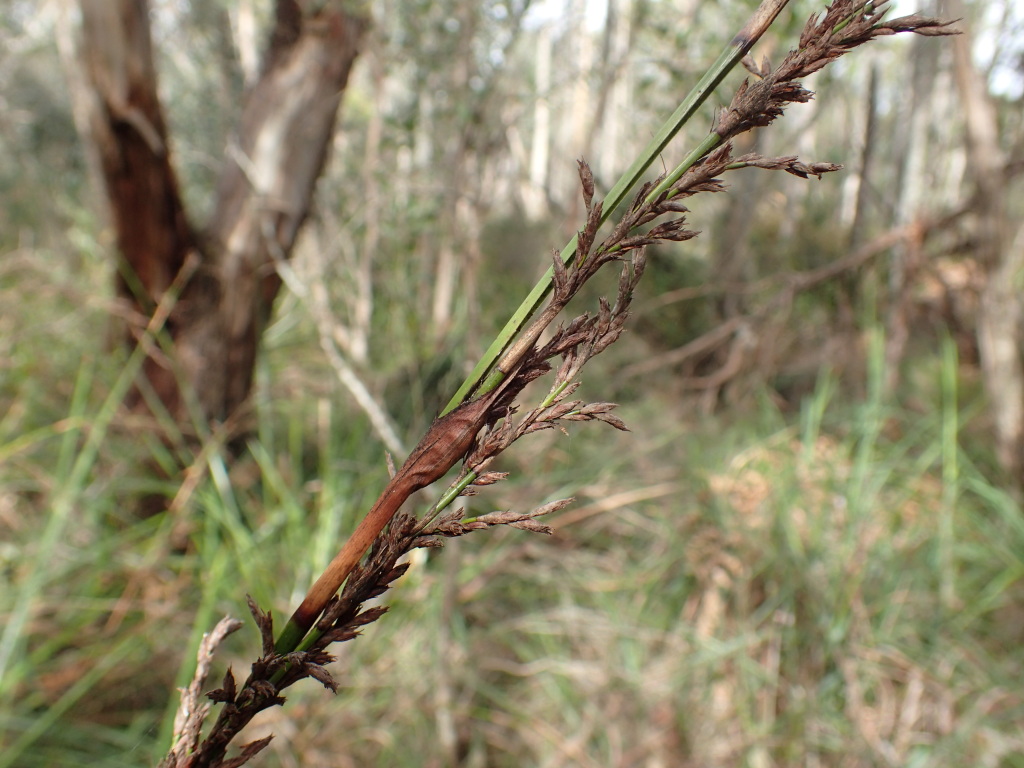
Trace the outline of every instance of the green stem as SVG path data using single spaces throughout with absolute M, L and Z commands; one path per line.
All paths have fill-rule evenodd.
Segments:
M 603 202 L 601 224 L 607 220 L 671 140 L 706 100 L 722 80 L 749 51 L 790 0 L 764 0 L 753 15 L 682 102 L 673 114 L 661 127 L 636 160 L 611 188 Z M 549 268 L 509 320 L 442 412 L 442 417 L 473 396 L 492 391 L 504 378 L 507 373 L 493 368 L 496 362 L 525 326 L 552 288 L 553 268 Z M 560 252 L 559 257 L 566 265 L 572 261 L 576 251 L 577 239 L 575 235 Z M 686 170 L 677 170 L 680 175 Z
M 434 506 L 429 516 L 433 517 L 453 503 L 461 495 L 464 490 L 478 478 L 478 473 L 471 471 L 449 487 Z
M 749 51 L 790 0 L 762 0 L 758 8 L 671 116 L 662 126 L 634 162 L 612 187 L 603 201 L 601 223 L 605 222 L 625 199 L 657 157 L 706 100 L 722 80 Z M 496 362 L 520 333 L 552 288 L 553 268 L 549 268 L 513 315 L 441 413 L 442 418 L 471 398 L 493 391 L 503 380 L 508 372 L 496 368 Z M 295 647 L 306 649 L 319 636 L 315 629 L 308 634 L 292 619 L 285 626 L 276 644 L 277 652 L 284 653 Z M 712 134 L 658 186 L 660 190 L 677 179 L 697 160 L 716 146 L 720 139 Z M 477 478 L 471 473 L 446 492 L 435 508 L 438 512 L 452 503 L 466 486 Z M 568 264 L 574 259 L 578 238 L 574 236 L 558 254 L 564 264 Z M 273 679 L 278 682 L 285 673 L 282 669 Z
M 702 158 L 708 154 L 722 142 L 721 136 L 712 132 L 692 151 L 688 154 L 686 158 L 651 191 L 645 199 L 645 203 L 651 203 L 675 184 L 682 176 L 688 170 Z

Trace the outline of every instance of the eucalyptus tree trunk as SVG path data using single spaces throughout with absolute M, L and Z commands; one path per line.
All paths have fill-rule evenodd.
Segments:
M 211 216 L 201 227 L 186 212 L 175 172 L 164 113 L 159 99 L 147 0 L 80 0 L 83 27 L 82 52 L 90 115 L 88 135 L 99 157 L 118 250 L 117 294 L 126 305 L 129 344 L 145 341 L 149 355 L 132 403 L 139 408 L 148 396 L 151 409 L 159 401 L 185 433 L 234 415 L 250 393 L 258 347 L 280 285 L 275 263 L 290 256 L 298 231 L 309 213 L 315 185 L 324 167 L 341 100 L 366 22 L 340 2 L 276 1 L 271 32 L 260 71 L 241 105 L 238 127 L 222 165 Z M 149 341 L 154 331 L 160 331 L 160 344 Z
M 971 60 L 972 38 L 967 23 L 962 22 L 963 34 L 952 40 L 956 81 L 965 119 L 969 180 L 974 186 L 973 211 L 975 219 L 973 253 L 986 274 L 986 284 L 981 297 L 978 318 L 979 353 L 994 423 L 998 458 L 1018 487 L 1024 483 L 1021 474 L 1024 470 L 1024 359 L 1022 355 L 1022 325 L 1024 306 L 1020 293 L 1021 279 L 1024 275 L 1024 227 L 1014 236 L 1006 201 L 1005 160 L 1000 144 L 1000 128 L 997 113 L 983 77 Z M 960 0 L 951 0 L 950 13 L 966 17 L 966 10 Z

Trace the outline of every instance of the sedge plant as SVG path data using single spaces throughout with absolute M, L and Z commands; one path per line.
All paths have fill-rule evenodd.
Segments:
M 539 519 L 572 503 L 566 498 L 530 510 L 468 517 L 454 503 L 506 477 L 492 468 L 496 458 L 520 439 L 539 431 L 567 428 L 573 422 L 599 421 L 626 431 L 611 403 L 574 400 L 583 366 L 620 339 L 646 265 L 646 248 L 654 243 L 687 241 L 699 233 L 687 227 L 685 201 L 693 195 L 723 191 L 723 174 L 748 167 L 782 171 L 808 179 L 841 169 L 833 163 L 804 163 L 796 157 L 733 156 L 733 139 L 747 131 L 772 124 L 788 104 L 808 101 L 813 95 L 800 82 L 851 50 L 876 38 L 906 31 L 926 36 L 954 34 L 947 23 L 917 15 L 885 20 L 885 3 L 838 0 L 806 23 L 796 48 L 774 69 L 767 61 L 756 63 L 746 55 L 785 6 L 788 0 L 765 0 L 636 161 L 601 201 L 597 199 L 594 178 L 585 160 L 578 161 L 581 190 L 587 213 L 583 226 L 566 246 L 552 255 L 550 270 L 533 289 L 405 462 L 400 465 L 372 508 L 307 594 L 276 638 L 271 615 L 249 600 L 263 646 L 246 680 L 238 684 L 230 670 L 208 698 L 222 707 L 205 737 L 202 730 L 210 708 L 200 697 L 216 644 L 241 623 L 226 619 L 203 643 L 197 675 L 183 696 L 175 726 L 175 741 L 162 766 L 237 766 L 245 763 L 269 744 L 269 737 L 242 746 L 230 759 L 226 752 L 237 734 L 258 712 L 284 703 L 283 690 L 311 676 L 332 691 L 338 686 L 325 665 L 333 660 L 330 646 L 353 638 L 387 611 L 383 606 L 365 607 L 367 601 L 383 594 L 408 568 L 400 559 L 415 548 L 441 546 L 445 540 L 485 528 L 508 526 L 542 534 L 552 530 Z M 708 135 L 671 171 L 636 188 L 648 167 L 732 68 L 742 60 L 752 76 L 741 84 L 727 107 L 720 110 Z M 598 273 L 610 267 L 620 270 L 614 299 L 601 299 L 597 310 L 559 321 L 573 298 Z M 437 502 L 420 515 L 402 510 L 411 495 L 462 465 Z M 520 402 L 527 385 L 547 375 L 552 379 L 546 393 L 531 406 Z

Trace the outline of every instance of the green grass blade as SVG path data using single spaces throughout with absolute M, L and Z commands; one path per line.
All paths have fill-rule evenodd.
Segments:
M 144 351 L 141 346 L 135 349 L 95 417 L 84 443 L 75 456 L 73 450 L 78 430 L 67 431 L 61 450 L 60 468 L 66 468 L 62 475 L 64 479 L 56 489 L 47 523 L 39 542 L 37 555 L 16 597 L 7 623 L 0 637 L 0 680 L 4 681 L 0 693 L 16 681 L 5 675 L 38 593 L 43 587 L 53 551 L 65 530 L 77 499 L 81 493 L 109 426 L 126 395 L 144 359 Z M 73 422 L 84 419 L 88 389 L 92 378 L 91 369 L 83 367 L 72 398 L 70 418 Z
M 4 749 L 0 757 L 0 768 L 6 768 L 15 765 L 24 752 L 60 722 L 65 713 L 100 681 L 102 677 L 125 658 L 138 640 L 133 637 L 129 637 L 107 651 L 89 670 L 72 684 L 56 703 L 38 717 L 32 720 L 29 726 L 14 743 Z

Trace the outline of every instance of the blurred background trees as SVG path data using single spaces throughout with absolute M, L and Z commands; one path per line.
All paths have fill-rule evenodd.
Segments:
M 87 4 L 77 48 L 75 8 L 53 5 L 29 36 L 10 13 L 10 73 L 62 63 L 69 93 L 27 106 L 38 150 L 53 153 L 77 132 L 85 137 L 81 150 L 59 158 L 55 166 L 77 165 L 66 177 L 90 201 L 82 210 L 111 220 L 118 251 L 134 250 L 116 274 L 122 316 L 135 325 L 148 318 L 191 251 L 199 254 L 199 275 L 168 323 L 167 340 L 188 336 L 192 316 L 211 324 L 174 361 L 156 350 L 148 366 L 153 392 L 182 425 L 200 415 L 220 422 L 246 398 L 258 340 L 276 294 L 279 271 L 312 207 L 311 191 L 331 142 L 333 156 L 294 269 L 283 270 L 319 325 L 322 344 L 336 344 L 334 359 L 372 390 L 413 386 L 426 365 L 438 375 L 501 311 L 480 319 L 480 304 L 511 304 L 505 280 L 480 280 L 480 270 L 527 285 L 538 267 L 535 253 L 571 230 L 578 211 L 571 158 L 586 155 L 606 188 L 644 139 L 643 128 L 670 109 L 679 87 L 718 43 L 713 33 L 688 41 L 679 28 L 702 23 L 698 5 L 615 1 L 597 5 L 580 1 L 559 6 L 534 3 L 433 3 L 363 8 L 242 2 L 193 7 L 155 4 L 145 19 L 145 4 Z M 888 378 L 897 380 L 915 315 L 938 310 L 970 359 L 981 356 L 998 425 L 1001 461 L 1011 470 L 1021 454 L 1012 377 L 1011 343 L 978 345 L 979 331 L 1016 310 L 991 294 L 977 318 L 969 307 L 991 283 L 988 274 L 1013 241 L 1004 202 L 997 189 L 967 195 L 980 178 L 991 186 L 1014 174 L 1015 124 L 998 118 L 999 103 L 1015 99 L 1014 14 L 998 22 L 992 10 L 975 22 L 999 42 L 986 62 L 914 39 L 868 61 L 844 62 L 843 85 L 792 116 L 782 130 L 753 139 L 765 148 L 792 146 L 832 158 L 850 146 L 845 184 L 761 188 L 774 183 L 753 173 L 728 201 L 711 201 L 708 220 L 722 219 L 696 249 L 660 256 L 668 271 L 689 270 L 710 303 L 662 296 L 661 313 L 681 334 L 663 339 L 645 323 L 644 337 L 665 347 L 642 366 L 674 368 L 713 405 L 730 384 L 739 391 L 827 363 L 846 366 L 858 356 L 841 342 L 832 361 L 826 339 L 853 329 L 868 276 L 886 283 L 877 303 L 888 328 Z M 806 328 L 821 338 L 739 332 L 738 318 L 762 311 L 751 287 L 760 277 L 821 266 L 880 235 L 913 225 L 879 271 L 875 254 L 820 288 L 830 323 Z M 291 66 L 303 78 L 334 77 L 322 87 L 340 97 L 360 39 L 365 42 L 357 89 L 336 130 L 334 103 L 325 104 L 309 136 L 269 122 L 273 68 Z M 146 164 L 110 152 L 125 137 L 137 139 L 163 170 L 144 195 L 116 181 L 117 164 L 143 174 Z M 267 160 L 287 167 L 289 178 L 262 179 L 264 159 L 253 155 L 261 131 L 274 129 L 302 149 Z M 322 44 L 339 57 L 334 71 L 284 59 L 298 55 L 297 35 L 349 34 Z M 411 348 L 373 357 L 372 337 L 394 324 L 412 332 Z M 139 225 L 145 212 L 124 207 L 163 194 L 152 215 L 166 219 L 159 237 L 133 244 L 156 227 Z M 192 381 L 200 408 L 190 416 L 173 397 L 178 376 Z M 672 355 L 700 329 L 723 337 L 688 356 Z M 171 131 L 158 110 L 150 22 Z M 127 103 L 133 72 L 150 92 L 145 106 Z M 816 240 L 813 249 L 793 239 L 793 212 Z M 13 195 L 6 232 L 17 233 L 25 205 Z M 967 285 L 949 286 L 939 270 L 953 260 Z M 700 378 L 731 358 L 744 375 Z M 880 92 L 886 73 L 900 73 L 901 98 Z M 1004 222 L 975 226 L 971 205 Z M 53 181 L 19 185 L 23 199 Z M 740 7 L 712 26 L 735 24 L 744 12 Z M 276 210 L 289 210 L 289 223 L 269 221 Z M 980 242 L 968 229 L 989 233 L 999 242 Z M 194 54 L 166 41 L 180 38 L 196 48 Z M 767 236 L 774 247 L 752 251 L 752 244 Z M 168 264 L 160 269 L 131 262 L 143 258 Z M 234 231 L 246 211 L 248 234 Z M 24 79 L 10 93 L 33 90 Z M 923 276 L 933 292 L 921 297 Z
M 208 222 L 201 229 L 191 221 L 179 188 L 158 86 L 150 29 L 150 6 L 145 0 L 87 1 L 81 3 L 81 63 L 85 76 L 74 82 L 86 152 L 95 154 L 103 183 L 94 192 L 105 197 L 117 248 L 116 296 L 121 300 L 130 342 L 150 346 L 137 391 L 155 413 L 164 413 L 179 427 L 231 419 L 250 393 L 259 341 L 269 320 L 281 281 L 274 263 L 286 261 L 311 207 L 314 188 L 323 168 L 341 100 L 366 20 L 332 3 L 307 11 L 291 0 L 275 2 L 262 63 L 242 92 L 241 37 L 230 54 L 222 51 L 221 71 L 213 80 L 225 83 L 225 107 L 241 101 L 218 174 Z M 215 29 L 221 46 L 232 43 L 227 15 L 205 13 L 194 22 Z
M 0 603 L 0 731 L 10 764 L 146 764 L 188 643 L 248 591 L 284 613 L 290 594 L 303 589 L 384 476 L 382 446 L 399 454 L 431 419 L 507 315 L 582 219 L 574 158 L 588 157 L 602 193 L 750 10 L 746 6 L 670 0 L 300 3 L 257 0 L 15 3 L 0 13 L 0 572 L 8 582 Z M 555 548 L 502 535 L 416 573 L 375 636 L 415 638 L 388 657 L 354 642 L 347 684 L 361 712 L 311 691 L 294 741 L 312 745 L 300 763 L 479 764 L 909 764 L 999 764 L 1024 754 L 1019 654 L 1024 598 L 1019 492 L 1024 461 L 1020 231 L 1024 20 L 1013 1 L 920 9 L 963 19 L 969 34 L 951 41 L 895 40 L 851 56 L 810 84 L 819 96 L 752 140 L 757 151 L 847 164 L 846 174 L 819 182 L 737 173 L 728 194 L 693 201 L 699 240 L 654 252 L 631 336 L 587 381 L 622 403 L 636 435 L 588 446 L 589 434 L 544 444 L 511 471 L 525 480 L 481 505 L 524 505 L 564 486 L 582 500 Z M 169 321 L 152 340 L 140 411 L 107 408 L 131 359 L 122 329 L 138 339 L 163 299 Z M 756 53 L 779 59 L 816 3 L 798 1 Z M 164 497 L 171 514 L 140 522 L 125 504 L 142 493 Z M 197 452 L 192 434 L 205 435 L 244 403 L 244 415 Z M 118 180 L 126 165 L 149 174 L 146 192 Z M 217 443 L 241 434 L 247 441 L 228 457 Z M 180 381 L 203 382 L 183 401 Z M 191 278 L 167 294 L 182 266 Z M 271 123 L 280 139 L 259 144 Z

